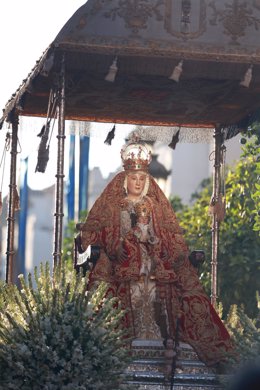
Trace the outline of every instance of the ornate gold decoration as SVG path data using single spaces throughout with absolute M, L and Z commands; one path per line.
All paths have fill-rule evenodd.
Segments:
M 191 4 L 191 0 L 182 0 L 182 8 L 181 25 L 181 32 L 186 33 L 188 33 L 190 29 L 190 22 Z
M 82 37 L 78 43 L 73 46 L 79 50 L 92 51 L 92 53 L 112 55 L 116 52 L 120 52 L 120 56 L 126 55 L 137 56 L 151 56 L 166 57 L 175 56 L 180 57 L 180 52 L 183 60 L 189 59 L 196 60 L 208 60 L 237 63 L 248 62 L 248 57 L 253 56 L 254 60 L 254 64 L 260 64 L 260 50 L 258 47 L 245 45 L 238 46 L 240 45 L 233 46 L 232 51 L 223 44 L 216 46 L 206 42 L 197 42 L 192 47 L 181 42 L 177 42 L 173 44 L 170 40 L 166 41 L 162 39 L 142 39 L 141 43 L 137 42 L 133 37 L 127 38 L 123 37 L 103 37 L 92 36 L 88 37 Z M 91 121 L 97 121 L 94 116 L 88 119 Z M 74 41 L 68 39 L 66 43 L 75 43 Z
M 218 199 L 217 200 L 213 198 L 211 199 L 209 207 L 209 215 L 213 215 L 215 214 L 218 221 L 218 222 L 222 222 L 223 221 L 225 216 L 225 212 L 226 204 L 225 197 L 222 196 L 222 194 L 220 194 Z
M 218 21 L 222 23 L 224 28 L 224 33 L 229 36 L 230 36 L 232 40 L 231 43 L 235 45 L 239 45 L 238 38 L 245 36 L 246 27 L 253 26 L 257 31 L 260 25 L 260 19 L 253 15 L 253 9 L 249 8 L 247 2 L 243 1 L 241 4 L 238 0 L 233 0 L 233 4 L 225 4 L 225 10 L 218 10 L 214 0 L 209 5 L 213 11 L 213 16 L 210 21 L 211 25 L 216 25 Z M 258 6 L 258 2 L 253 5 Z
M 160 12 L 159 7 L 163 4 L 163 0 L 127 0 L 118 0 L 118 6 L 113 8 L 105 13 L 104 16 L 113 20 L 118 16 L 124 19 L 126 27 L 131 29 L 134 34 L 137 34 L 139 30 L 147 28 L 147 22 L 149 18 L 155 16 L 157 20 L 162 20 L 163 18 Z
M 205 32 L 206 28 L 206 5 L 205 0 L 200 0 L 199 5 L 193 6 L 191 1 L 185 0 L 166 0 L 165 7 L 165 28 L 167 32 L 176 37 L 184 40 L 197 38 Z M 198 20 L 197 27 L 193 26 L 193 18 Z M 180 19 L 176 19 L 176 15 L 180 15 Z
M 131 284 L 131 295 L 132 299 L 131 301 L 134 314 L 134 322 L 136 337 L 143 339 L 160 339 L 161 337 L 160 330 L 158 326 L 155 321 L 154 306 L 156 291 L 156 287 L 155 282 L 144 278 L 139 281 Z

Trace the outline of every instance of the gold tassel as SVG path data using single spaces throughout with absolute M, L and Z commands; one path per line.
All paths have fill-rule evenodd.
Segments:
M 20 198 L 18 192 L 17 187 L 15 187 L 14 194 L 14 211 L 19 211 L 20 209 Z
M 220 193 L 217 201 L 213 198 L 211 199 L 209 207 L 209 215 L 216 215 L 217 221 L 222 223 L 223 219 L 224 221 L 226 204 L 225 197 L 221 194 Z
M 17 188 L 16 186 L 13 193 L 13 197 L 14 211 L 19 211 L 20 209 L 20 199 Z M 8 195 L 7 199 L 7 203 L 9 203 L 10 199 Z
M 179 82 L 179 79 L 181 75 L 183 70 L 182 65 L 183 67 L 183 61 L 182 59 L 174 69 L 170 77 L 168 78 L 176 82 Z
M 246 87 L 247 89 L 250 85 L 252 78 L 252 71 L 253 67 L 254 66 L 250 65 L 246 72 L 244 76 L 244 78 L 240 83 L 240 85 Z
M 115 80 L 116 75 L 118 70 L 117 63 L 117 58 L 116 56 L 112 64 L 109 69 L 109 71 L 105 78 L 106 81 L 110 82 L 114 82 Z

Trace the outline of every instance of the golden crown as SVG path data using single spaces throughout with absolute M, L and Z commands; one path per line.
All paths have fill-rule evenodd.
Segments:
M 151 152 L 145 144 L 141 143 L 136 140 L 132 141 L 132 140 L 124 146 L 121 150 L 121 157 L 123 164 L 124 169 L 127 170 L 135 170 L 148 171 L 148 167 L 151 161 Z

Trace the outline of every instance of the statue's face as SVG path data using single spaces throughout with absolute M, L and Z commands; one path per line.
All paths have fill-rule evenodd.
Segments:
M 146 181 L 146 173 L 142 172 L 138 172 L 132 171 L 127 173 L 127 185 L 128 195 L 134 197 L 139 197 L 142 193 L 143 192 Z

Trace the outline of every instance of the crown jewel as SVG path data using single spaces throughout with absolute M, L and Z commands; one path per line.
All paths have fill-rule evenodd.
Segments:
M 135 170 L 148 171 L 148 167 L 151 161 L 151 152 L 147 147 L 145 144 L 141 143 L 137 137 L 135 137 L 135 138 L 129 141 L 121 150 L 121 157 L 123 164 L 124 169 L 127 170 Z

